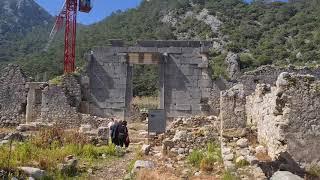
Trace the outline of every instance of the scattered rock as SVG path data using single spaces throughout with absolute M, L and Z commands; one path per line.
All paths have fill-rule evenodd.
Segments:
M 11 133 L 10 133 L 2 139 L 5 140 L 21 141 L 24 141 L 25 137 L 22 133 L 18 132 L 13 132 Z
M 239 146 L 241 148 L 242 148 L 248 147 L 248 139 L 244 138 L 239 139 L 236 143 L 238 147 Z
M 227 65 L 227 69 L 228 77 L 232 79 L 233 79 L 237 78 L 240 73 L 240 67 L 239 63 L 240 59 L 239 55 L 231 52 L 229 52 L 226 57 L 225 61 Z
M 260 145 L 256 147 L 255 150 L 256 154 L 267 154 L 267 149 L 263 146 Z
M 135 173 L 142 169 L 152 169 L 156 166 L 155 165 L 152 161 L 149 161 L 137 160 L 134 165 L 133 170 L 132 168 L 132 173 Z
M 45 171 L 38 168 L 30 167 L 19 167 L 18 169 L 22 170 L 25 173 L 33 178 L 38 179 L 42 179 L 45 175 Z
M 178 154 L 184 154 L 185 152 L 184 148 L 179 148 L 178 150 Z
M 238 156 L 240 157 L 236 158 L 236 162 L 235 160 L 236 163 L 240 163 L 240 162 L 245 160 L 246 159 L 242 156 Z
M 144 144 L 141 149 L 141 152 L 146 155 L 149 155 L 150 149 L 151 151 L 151 145 Z
M 228 161 L 232 161 L 234 159 L 234 155 L 232 153 L 230 154 L 225 155 L 223 159 L 227 160 Z
M 102 154 L 102 158 L 105 159 L 107 158 L 107 155 L 106 154 Z
M 9 142 L 9 140 L 3 140 L 1 141 L 0 142 L 0 146 L 6 144 L 10 143 Z
M 109 128 L 107 127 L 99 127 L 98 130 L 98 137 L 103 140 L 108 140 L 109 138 Z
M 304 179 L 296 175 L 291 173 L 292 172 L 284 171 L 279 171 L 275 173 L 274 173 L 270 180 L 302 180 Z
M 79 133 L 85 133 L 89 131 L 91 131 L 92 127 L 90 124 L 83 124 L 85 125 L 81 125 L 79 129 Z
M 72 174 L 76 172 L 77 170 L 78 161 L 74 156 L 70 155 L 66 157 L 64 161 L 66 162 L 59 164 L 58 165 L 58 170 L 63 174 Z
M 172 140 L 173 142 L 185 140 L 187 135 L 187 131 L 180 130 L 182 131 L 177 131 L 173 139 Z
M 93 170 L 94 169 L 90 168 L 86 171 L 90 174 L 93 174 Z

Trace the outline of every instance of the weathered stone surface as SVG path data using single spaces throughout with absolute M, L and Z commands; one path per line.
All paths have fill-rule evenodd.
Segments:
M 263 146 L 260 145 L 256 147 L 255 150 L 256 154 L 266 154 L 267 153 L 267 149 Z
M 92 130 L 92 126 L 89 124 L 85 124 L 81 125 L 79 129 L 79 133 L 85 133 Z
M 109 138 L 109 133 L 110 135 L 109 130 L 109 128 L 107 127 L 99 127 L 98 130 L 98 137 L 102 140 L 108 140 Z
M 22 170 L 25 173 L 33 178 L 38 179 L 42 179 L 45 175 L 45 171 L 38 168 L 30 167 L 19 167 L 18 169 Z
M 236 79 L 240 74 L 240 64 L 239 66 L 240 59 L 239 55 L 231 52 L 229 52 L 226 57 L 225 61 L 227 65 L 227 71 L 229 78 L 234 79 Z
M 151 61 L 156 64 L 159 64 L 161 108 L 165 109 L 167 117 L 175 117 L 205 114 L 209 112 L 208 100 L 210 95 L 210 90 L 212 83 L 208 70 L 208 59 L 206 54 L 204 48 L 210 47 L 213 43 L 200 41 L 140 41 L 139 46 L 127 47 L 117 47 L 95 48 L 92 55 L 88 57 L 88 62 L 87 72 L 90 82 L 88 87 L 90 106 L 89 110 L 91 114 L 104 117 L 115 116 L 122 118 L 129 115 L 129 107 L 132 97 L 132 87 L 130 82 L 132 81 L 132 64 L 142 64 Z M 144 57 L 153 53 L 153 57 L 158 57 L 161 59 L 150 59 Z
M 315 77 L 308 75 L 300 75 L 289 73 L 282 73 L 278 78 L 275 87 L 269 88 L 269 86 L 263 85 L 259 85 L 254 94 L 247 98 L 248 104 L 246 110 L 248 115 L 250 113 L 250 122 L 257 124 L 258 132 L 258 138 L 259 142 L 266 145 L 268 149 L 268 153 L 272 158 L 276 158 L 280 152 L 288 152 L 295 161 L 303 163 L 309 163 L 320 160 L 320 156 L 318 152 L 320 148 L 320 135 L 319 131 L 320 127 L 320 121 L 319 117 L 320 107 L 320 82 L 315 80 Z
M 291 173 L 292 172 L 284 171 L 279 171 L 275 173 L 274 174 L 271 178 L 270 180 L 302 180 L 304 179 L 300 177 Z
M 3 138 L 3 140 L 7 140 L 18 141 L 22 141 L 27 138 L 21 133 L 19 132 L 12 132 L 10 133 Z
M 134 165 L 133 170 L 132 168 L 132 173 L 137 173 L 139 170 L 144 169 L 151 169 L 155 168 L 155 166 L 154 162 L 150 161 L 147 161 L 137 160 Z
M 62 79 L 62 86 L 65 94 L 67 98 L 68 104 L 73 107 L 75 107 L 78 109 L 80 105 L 82 96 L 81 95 L 81 89 L 79 81 L 77 76 L 71 74 L 69 75 L 64 75 Z
M 242 128 L 246 127 L 245 108 L 245 97 L 242 84 L 239 84 L 226 91 L 221 92 L 220 99 L 220 111 L 221 127 L 223 131 L 223 129 L 238 128 Z
M 151 145 L 144 144 L 141 149 L 141 152 L 146 155 L 149 155 L 150 149 L 151 151 Z
M 70 105 L 68 101 L 68 98 L 65 93 L 63 89 L 63 87 L 55 85 L 50 85 L 43 90 L 42 97 L 41 114 L 41 118 L 43 122 L 54 122 L 57 124 L 62 125 L 65 127 L 71 127 L 79 124 L 80 120 L 79 114 L 77 112 L 77 108 Z
M 14 126 L 19 124 L 24 121 L 24 118 L 27 98 L 27 94 L 26 83 L 28 80 L 27 78 L 18 65 L 13 65 L 11 64 L 4 68 L 0 70 L 0 85 L 1 83 L 0 90 L 0 126 Z
M 241 148 L 242 148 L 248 147 L 248 139 L 244 138 L 239 139 L 236 143 L 238 147 L 239 146 Z
M 59 171 L 63 174 L 71 174 L 76 172 L 77 170 L 78 161 L 74 156 L 70 155 L 68 156 L 64 159 L 64 163 L 58 164 L 58 167 L 57 167 Z
M 214 126 L 214 122 L 219 121 L 215 118 L 202 116 L 195 116 L 188 118 L 176 118 L 170 125 L 167 132 L 166 132 L 162 142 L 163 148 L 162 150 L 164 154 L 171 153 L 176 156 L 181 155 L 186 155 L 190 153 L 195 149 L 205 148 L 209 142 L 217 142 L 218 136 L 217 130 L 219 129 L 219 126 Z
M 215 115 L 219 114 L 220 108 L 220 104 L 218 99 L 220 98 L 220 91 L 224 91 L 230 88 L 239 83 L 243 84 L 245 96 L 250 95 L 255 91 L 257 84 L 267 84 L 274 85 L 279 75 L 283 72 L 295 73 L 300 74 L 309 74 L 315 76 L 318 80 L 320 77 L 320 68 L 318 67 L 315 68 L 299 67 L 290 66 L 286 67 L 279 67 L 271 65 L 265 65 L 267 66 L 262 66 L 253 71 L 245 72 L 244 74 L 240 75 L 235 79 L 231 81 L 229 81 L 222 79 L 217 79 L 213 81 L 212 91 L 210 93 L 209 103 L 211 110 Z

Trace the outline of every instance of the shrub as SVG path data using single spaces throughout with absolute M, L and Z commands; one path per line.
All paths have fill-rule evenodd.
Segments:
M 50 80 L 49 79 L 49 84 L 54 85 L 61 85 L 62 83 L 62 77 L 64 76 L 56 76 L 56 77 Z
M 320 166 L 316 165 L 315 166 L 314 164 L 310 166 L 307 170 L 307 171 L 310 175 L 315 176 L 320 178 Z
M 239 168 L 244 167 L 249 165 L 251 164 L 247 161 L 243 159 L 243 160 L 238 161 L 240 162 L 236 162 L 236 167 Z

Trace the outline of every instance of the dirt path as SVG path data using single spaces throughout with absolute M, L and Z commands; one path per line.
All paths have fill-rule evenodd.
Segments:
M 121 180 L 125 177 L 127 173 L 127 169 L 130 163 L 134 158 L 134 146 L 131 146 L 128 151 L 124 156 L 114 160 L 110 161 L 109 164 L 107 164 L 101 168 L 95 171 L 94 174 L 89 176 L 88 178 L 94 180 Z
M 122 180 L 126 175 L 128 173 L 127 170 L 131 162 L 135 157 L 135 153 L 137 146 L 138 148 L 137 142 L 143 142 L 143 138 L 139 134 L 140 130 L 145 131 L 146 127 L 145 123 L 132 123 L 128 125 L 128 126 L 130 138 L 132 143 L 130 145 L 125 155 L 124 156 L 114 160 L 112 160 L 101 167 L 98 170 L 94 171 L 93 175 L 89 175 L 88 179 L 97 180 Z

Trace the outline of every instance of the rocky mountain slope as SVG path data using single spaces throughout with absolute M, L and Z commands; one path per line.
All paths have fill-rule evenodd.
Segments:
M 0 62 L 13 61 L 18 57 L 33 53 L 40 48 L 47 35 L 48 30 L 47 27 L 51 26 L 53 19 L 49 13 L 47 12 L 35 2 L 32 0 L 2 0 L 0 3 Z

